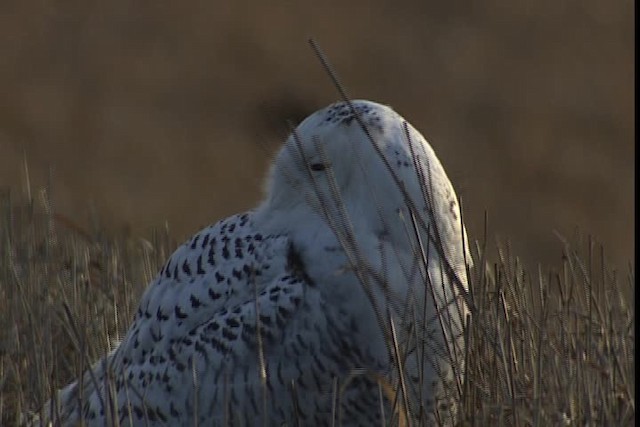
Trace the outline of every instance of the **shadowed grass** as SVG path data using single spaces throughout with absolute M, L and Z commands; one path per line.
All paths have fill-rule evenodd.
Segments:
M 3 308 L 0 316 L 0 412 L 2 425 L 15 425 L 20 413 L 38 408 L 57 389 L 81 375 L 84 370 L 115 346 L 121 334 L 126 331 L 143 290 L 175 246 L 165 230 L 154 233 L 150 241 L 123 235 L 106 236 L 100 229 L 84 230 L 68 219 L 54 214 L 45 191 L 41 191 L 37 199 L 14 204 L 9 192 L 2 193 L 0 204 L 0 296 Z
M 579 252 L 565 242 L 562 258 L 551 268 L 541 267 L 535 271 L 526 271 L 506 246 L 498 245 L 498 258 L 488 259 L 486 236 L 475 248 L 476 267 L 470 272 L 471 295 L 477 314 L 468 318 L 465 380 L 460 405 L 463 425 L 532 426 L 561 425 L 633 425 L 635 419 L 634 322 L 634 270 L 616 271 L 607 266 L 605 252 L 591 241 L 578 244 Z M 2 303 L 0 318 L 0 423 L 6 426 L 17 425 L 24 412 L 38 410 L 53 392 L 81 375 L 83 371 L 113 347 L 130 322 L 144 288 L 176 246 L 165 229 L 154 232 L 148 240 L 125 234 L 109 235 L 97 226 L 92 230 L 83 229 L 67 218 L 55 214 L 45 190 L 26 200 L 12 200 L 11 193 L 3 192 L 0 201 L 0 296 Z M 394 387 L 384 383 L 384 394 L 393 401 Z
M 468 331 L 469 339 L 468 375 L 463 403 L 466 422 L 471 425 L 633 425 L 635 417 L 634 364 L 634 340 L 635 314 L 633 305 L 634 275 L 633 270 L 621 273 L 607 267 L 602 249 L 597 260 L 593 250 L 595 245 L 589 240 L 586 255 L 577 252 L 567 244 L 557 266 L 547 270 L 541 268 L 533 272 L 525 271 L 519 261 L 503 248 L 498 248 L 498 260 L 481 262 L 484 268 L 473 272 L 472 290 L 479 312 Z

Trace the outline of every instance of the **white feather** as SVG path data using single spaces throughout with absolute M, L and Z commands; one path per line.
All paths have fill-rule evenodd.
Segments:
M 343 426 L 380 424 L 378 377 L 397 385 L 398 375 L 390 342 L 391 320 L 402 348 L 410 349 L 404 363 L 410 410 L 416 415 L 423 407 L 423 419 L 433 420 L 434 401 L 454 404 L 455 382 L 461 379 L 461 363 L 451 364 L 451 354 L 458 359 L 461 354 L 462 317 L 467 312 L 455 282 L 466 289 L 465 260 L 470 261 L 456 195 L 436 155 L 422 135 L 390 108 L 370 101 L 334 104 L 311 115 L 297 127 L 277 156 L 270 171 L 265 200 L 255 210 L 227 218 L 199 232 L 175 251 L 144 294 L 132 324 L 117 349 L 94 366 L 93 371 L 60 392 L 59 399 L 63 425 L 73 425 L 82 418 L 89 426 L 115 423 L 110 417 L 114 413 L 121 425 L 257 425 L 265 420 L 269 425 L 294 424 L 296 419 L 307 425 L 332 425 L 335 383 L 345 384 L 353 373 L 366 373 L 345 385 L 337 405 Z M 293 399 L 292 383 L 297 391 Z

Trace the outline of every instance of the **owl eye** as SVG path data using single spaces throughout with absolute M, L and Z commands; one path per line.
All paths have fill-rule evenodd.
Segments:
M 314 163 L 310 164 L 310 169 L 313 171 L 323 171 L 326 169 L 326 165 L 323 163 Z

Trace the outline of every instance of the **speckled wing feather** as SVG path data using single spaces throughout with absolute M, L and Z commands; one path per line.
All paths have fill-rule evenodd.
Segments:
M 186 423 L 219 421 L 222 425 L 241 418 L 249 425 L 260 419 L 264 406 L 261 398 L 265 392 L 285 393 L 294 379 L 305 387 L 305 377 L 314 390 L 328 387 L 313 370 L 338 373 L 340 360 L 322 362 L 310 355 L 306 367 L 298 360 L 287 363 L 284 352 L 298 352 L 329 345 L 331 340 L 326 337 L 327 321 L 322 312 L 323 306 L 312 282 L 306 277 L 293 248 L 286 237 L 261 235 L 253 229 L 250 213 L 231 217 L 201 231 L 174 252 L 144 294 L 130 329 L 115 352 L 94 368 L 95 380 L 85 374 L 82 416 L 89 424 L 101 425 L 116 414 L 120 423 Z M 282 405 L 268 404 L 267 411 L 271 419 L 290 420 L 293 409 L 305 411 L 284 400 Z M 64 390 L 60 401 L 74 407 L 79 396 L 77 382 Z M 263 346 L 264 360 L 260 360 L 259 343 Z M 268 372 L 261 382 L 263 365 Z M 335 327 L 335 336 L 340 335 L 340 327 Z M 333 353 L 341 353 L 343 349 L 336 348 Z
M 408 414 L 417 422 L 455 424 L 463 374 L 463 326 L 467 310 L 461 295 L 466 287 L 465 261 L 471 263 L 455 191 L 436 155 L 422 135 L 391 108 L 369 101 L 338 102 L 305 118 L 275 157 L 266 185 L 266 197 L 254 211 L 226 218 L 194 235 L 171 256 L 143 296 L 133 322 L 119 347 L 58 394 L 63 426 L 84 422 L 92 426 L 115 425 L 318 425 L 369 426 L 389 421 L 401 384 Z M 389 331 L 394 323 L 401 354 L 396 354 Z

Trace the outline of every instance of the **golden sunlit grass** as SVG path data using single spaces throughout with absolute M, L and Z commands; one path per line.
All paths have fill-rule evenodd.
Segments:
M 634 324 L 635 316 L 633 301 L 635 276 L 633 270 L 617 271 L 607 265 L 604 251 L 589 239 L 579 245 L 579 252 L 565 242 L 562 257 L 555 266 L 527 272 L 508 249 L 499 245 L 496 259 L 487 258 L 487 236 L 475 246 L 476 267 L 471 270 L 471 293 L 477 312 L 467 329 L 466 378 L 460 404 L 464 425 L 529 426 L 566 425 L 633 425 L 635 418 Z M 142 292 L 176 245 L 170 238 L 166 229 L 158 230 L 147 239 L 123 234 L 108 234 L 98 227 L 87 230 L 53 211 L 47 192 L 43 189 L 35 196 L 13 200 L 10 193 L 4 192 L 0 201 L 0 296 L 2 303 L 0 322 L 0 423 L 5 426 L 17 425 L 23 413 L 38 410 L 53 392 L 79 376 L 91 364 L 108 351 L 126 329 Z M 393 395 L 393 389 L 388 383 L 384 394 Z M 405 423 L 407 419 L 401 414 L 396 418 Z

